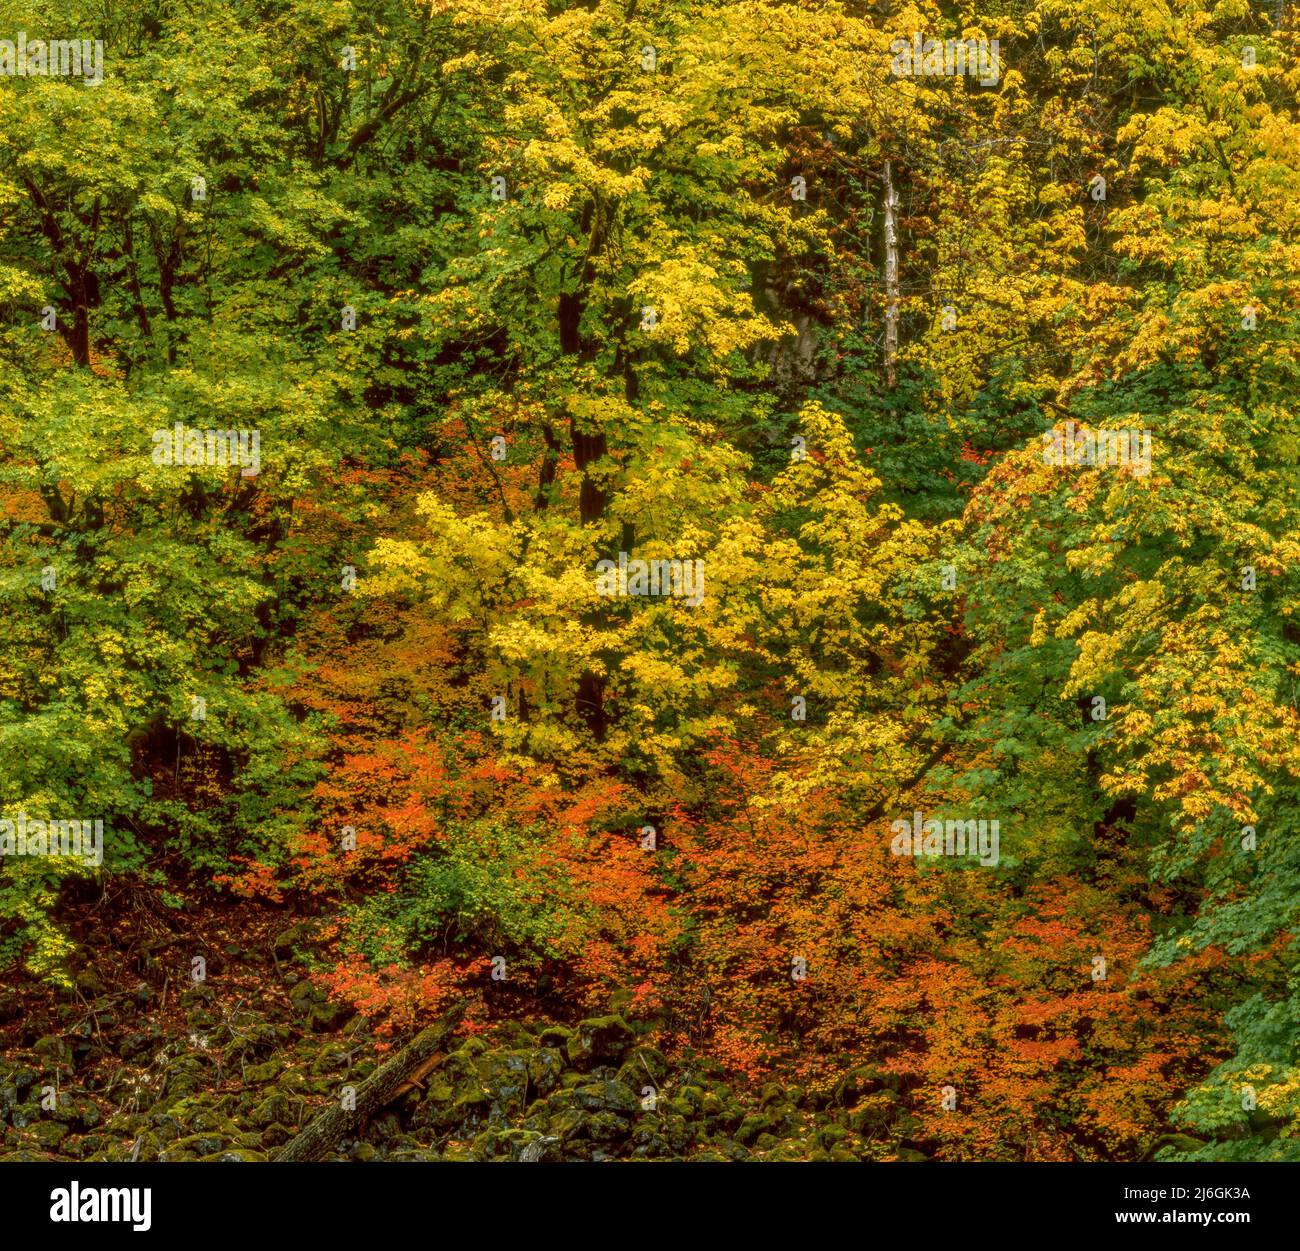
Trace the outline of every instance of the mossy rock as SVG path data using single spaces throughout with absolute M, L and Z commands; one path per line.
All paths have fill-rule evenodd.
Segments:
M 123 1110 L 119 1110 L 111 1113 L 103 1127 L 105 1133 L 119 1137 L 133 1136 L 141 1126 L 146 1123 L 144 1119 Z
M 735 1132 L 735 1141 L 747 1146 L 752 1143 L 762 1134 L 771 1130 L 775 1123 L 773 1118 L 769 1114 L 760 1112 L 747 1115 Z
M 530 1054 L 527 1067 L 528 1078 L 533 1091 L 540 1095 L 546 1095 L 557 1087 L 564 1073 L 565 1061 L 560 1051 L 553 1047 L 544 1047 Z
M 437 1075 L 429 1080 L 425 1090 L 424 1101 L 436 1104 L 448 1104 L 454 1101 L 456 1096 L 455 1087 L 441 1075 Z
M 898 1074 L 888 1073 L 873 1066 L 860 1066 L 848 1071 L 837 1084 L 834 1094 L 834 1101 L 844 1107 L 857 1105 L 865 1096 L 874 1094 L 882 1090 L 887 1090 L 896 1094 L 902 1089 L 902 1079 Z
M 352 1049 L 342 1042 L 329 1043 L 320 1049 L 311 1061 L 309 1068 L 313 1076 L 347 1073 L 350 1079 L 356 1074 L 356 1067 L 353 1063 Z
M 622 1018 L 617 1016 L 598 1017 L 581 1021 L 567 1045 L 566 1056 L 571 1064 L 587 1070 L 599 1064 L 618 1064 L 635 1041 L 635 1034 Z
M 327 997 L 326 992 L 308 980 L 301 980 L 288 991 L 288 1000 L 300 1016 L 306 1016 L 314 1004 L 324 1001 Z
M 302 952 L 313 945 L 317 925 L 316 921 L 303 921 L 291 926 L 277 934 L 273 941 L 273 950 L 278 960 L 294 959 L 303 960 Z
M 550 1127 L 552 1134 L 562 1142 L 567 1142 L 571 1139 L 581 1136 L 586 1129 L 586 1117 L 577 1107 L 562 1112 L 552 1119 Z
M 310 982 L 302 981 L 290 989 L 288 997 L 298 1015 L 305 1020 L 312 1032 L 331 1032 L 337 1030 L 355 1015 L 355 1008 L 348 1004 L 330 999 L 324 991 Z
M 523 1023 L 516 1021 L 507 1021 L 500 1026 L 498 1033 L 504 1045 L 510 1050 L 530 1050 L 538 1046 L 538 1040 L 534 1033 Z
M 160 1144 L 167 1143 L 184 1136 L 190 1132 L 188 1126 L 183 1124 L 167 1113 L 154 1113 L 151 1118 L 154 1125 L 149 1136 Z
M 566 1050 L 573 1031 L 564 1026 L 552 1024 L 543 1028 L 538 1037 L 538 1041 L 542 1047 L 554 1048 L 562 1052 Z
M 498 1112 L 521 1114 L 529 1080 L 529 1062 L 532 1055 L 527 1052 L 516 1051 L 501 1053 L 488 1053 L 478 1059 L 476 1066 L 477 1078 Z
M 715 1092 L 710 1090 L 703 1093 L 698 1107 L 702 1115 L 711 1120 L 719 1119 L 726 1115 L 727 1109 L 721 1097 Z
M 479 1134 L 472 1140 L 471 1149 L 473 1159 L 477 1162 L 508 1158 L 508 1145 L 502 1141 L 502 1134 L 512 1131 L 504 1131 L 498 1127 L 490 1127 Z
M 231 1060 L 268 1055 L 289 1044 L 293 1037 L 293 1031 L 286 1025 L 252 1020 L 241 1024 L 237 1032 L 232 1031 L 227 1056 Z
M 259 1064 L 243 1066 L 242 1079 L 247 1085 L 264 1085 L 275 1081 L 283 1071 L 285 1066 L 284 1061 L 278 1058 L 273 1058 Z
M 76 1130 L 85 1131 L 91 1130 L 101 1123 L 102 1114 L 98 1106 L 87 1097 L 63 1095 L 59 1098 L 56 1108 L 49 1113 L 50 1117 L 67 1125 Z
M 309 1016 L 309 1025 L 313 1032 L 324 1033 L 337 1031 L 350 1021 L 356 1014 L 356 1010 L 352 1005 L 336 1000 L 329 999 L 314 1006 Z
M 532 1105 L 534 1110 L 548 1116 L 555 1116 L 562 1112 L 579 1108 L 575 1088 L 567 1088 L 553 1092 L 544 1099 Z
M 187 1135 L 177 1139 L 168 1146 L 169 1159 L 172 1152 L 190 1152 L 196 1157 L 206 1157 L 222 1150 L 232 1144 L 233 1134 L 210 1132 L 204 1132 Z
M 137 1134 L 131 1143 L 125 1144 L 119 1151 L 117 1158 L 123 1160 L 129 1159 L 133 1152 L 138 1160 L 149 1161 L 159 1161 L 165 1142 L 155 1131 L 144 1131 Z M 138 1151 L 135 1149 L 138 1142 Z
M 1170 1152 L 1168 1158 L 1175 1159 L 1192 1154 L 1202 1149 L 1206 1144 L 1201 1140 L 1182 1133 L 1169 1133 L 1157 1138 L 1147 1158 L 1157 1158 L 1157 1153 L 1164 1152 Z
M 455 1084 L 477 1079 L 478 1069 L 476 1061 L 478 1053 L 468 1053 L 461 1048 L 446 1057 L 440 1068 L 435 1070 L 443 1080 Z
M 658 1130 L 667 1141 L 672 1152 L 678 1154 L 685 1152 L 695 1139 L 695 1130 L 683 1117 L 670 1115 L 662 1118 Z
M 596 1143 L 610 1144 L 623 1141 L 630 1136 L 631 1130 L 627 1118 L 614 1112 L 603 1111 L 592 1114 L 588 1119 L 585 1130 L 585 1137 Z
M 58 1035 L 45 1035 L 33 1045 L 33 1050 L 47 1069 L 72 1068 L 74 1053 L 70 1042 Z
M 558 1156 L 558 1137 L 550 1134 L 532 1133 L 523 1136 L 526 1131 L 509 1131 L 504 1136 L 510 1145 L 510 1159 L 519 1162 L 537 1162 Z
M 467 1086 L 460 1089 L 454 1102 L 445 1111 L 444 1124 L 457 1127 L 460 1133 L 468 1135 L 484 1127 L 489 1123 L 504 1124 L 505 1118 L 487 1090 L 480 1086 Z
M 276 1092 L 264 1099 L 254 1107 L 248 1116 L 250 1123 L 261 1130 L 275 1123 L 287 1124 L 295 1119 L 292 1102 L 283 1094 Z
M 207 1083 L 204 1063 L 200 1058 L 193 1056 L 183 1056 L 168 1066 L 166 1073 L 166 1094 L 168 1098 L 190 1095 L 204 1088 Z
M 70 1126 L 54 1120 L 39 1120 L 30 1126 L 28 1131 L 38 1144 L 47 1151 L 53 1151 L 58 1149 L 60 1145 L 71 1132 Z
M 162 1036 L 161 1032 L 156 1026 L 128 1033 L 119 1040 L 117 1046 L 117 1053 L 122 1059 L 131 1060 L 140 1058 L 153 1050 L 160 1043 Z
M 192 985 L 181 994 L 179 1002 L 184 1007 L 194 1009 L 205 1009 L 215 1004 L 216 994 L 212 987 L 205 982 Z M 187 1018 L 193 1024 L 208 1024 L 215 1018 L 206 1015 L 192 1014 L 187 1014 Z
M 59 1150 L 59 1154 L 65 1158 L 83 1160 L 87 1158 L 90 1150 L 86 1145 L 84 1138 L 73 1135 L 64 1140 Z
M 191 1132 L 214 1129 L 227 1120 L 222 1114 L 222 1101 L 220 1097 L 207 1094 L 196 1094 L 170 1101 L 166 1105 L 165 1116 Z M 155 1123 L 163 1124 L 163 1114 L 154 1116 Z
M 668 1079 L 671 1067 L 665 1057 L 656 1049 L 644 1046 L 637 1046 L 626 1057 L 617 1074 L 617 1079 L 639 1091 L 648 1083 L 658 1089 L 663 1086 Z
M 705 1092 L 703 1087 L 693 1084 L 689 1084 L 681 1087 L 674 1099 L 678 1106 L 683 1106 L 687 1111 L 683 1114 L 690 1115 L 698 1114 L 701 1110 Z
M 16 1129 L 25 1129 L 44 1118 L 44 1114 L 39 1102 L 33 1099 L 12 1109 L 9 1117 L 11 1125 Z
M 751 1154 L 747 1148 L 730 1139 L 722 1139 L 714 1143 L 712 1149 L 728 1162 L 741 1162 L 751 1158 Z
M 19 1066 L 8 1073 L 7 1082 L 15 1091 L 17 1098 L 16 1102 L 21 1102 L 32 1087 L 39 1083 L 39 1074 L 35 1069 L 25 1066 Z
M 848 1114 L 848 1127 L 855 1133 L 869 1137 L 892 1126 L 897 1117 L 899 1106 L 897 1101 L 892 1094 L 883 1091 L 875 1095 L 867 1097 Z
M 654 1128 L 646 1126 L 635 1129 L 631 1139 L 632 1148 L 631 1155 L 634 1159 L 658 1160 L 672 1157 L 672 1148 L 667 1139 Z
M 463 1113 L 456 1103 L 454 1090 L 448 1095 L 440 1090 L 438 1099 L 433 1100 L 427 1099 L 418 1106 L 412 1116 L 411 1123 L 416 1130 L 427 1131 L 440 1135 L 458 1128 Z
M 636 1093 L 625 1084 L 616 1080 L 590 1083 L 577 1088 L 574 1093 L 579 1107 L 589 1112 L 609 1112 L 626 1117 L 635 1116 L 641 1109 L 640 1101 Z

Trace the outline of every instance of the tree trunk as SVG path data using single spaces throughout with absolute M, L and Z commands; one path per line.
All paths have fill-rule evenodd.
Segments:
M 89 290 L 89 276 L 85 267 L 69 265 L 69 293 L 73 308 L 72 325 L 66 339 L 77 367 L 86 368 L 90 365 Z
M 586 308 L 586 299 L 596 275 L 595 259 L 604 246 L 604 227 L 601 209 L 589 202 L 583 212 L 582 225 L 584 232 L 590 232 L 587 260 L 584 264 L 577 292 L 560 294 L 557 312 L 560 344 L 562 353 L 590 361 L 595 354 L 594 345 L 583 338 L 582 321 Z M 569 430 L 576 468 L 581 475 L 579 493 L 579 518 L 583 526 L 595 525 L 603 521 L 608 505 L 608 495 L 596 482 L 589 471 L 607 455 L 607 439 L 603 430 L 579 430 L 576 418 L 570 416 Z M 605 705 L 605 678 L 590 670 L 580 673 L 576 698 L 576 710 L 597 743 L 605 739 L 608 721 Z M 601 612 L 583 614 L 583 622 L 594 626 L 601 620 Z
M 898 196 L 892 177 L 891 162 L 885 161 L 883 174 L 884 200 L 885 291 L 886 295 L 884 349 L 884 363 L 887 386 L 892 389 L 896 384 L 896 366 L 899 338 L 899 265 L 897 220 Z
M 354 1109 L 347 1110 L 335 1105 L 323 1111 L 282 1148 L 275 1157 L 276 1161 L 314 1161 L 323 1158 L 348 1131 L 358 1129 L 365 1119 L 388 1103 L 408 1076 L 429 1060 L 442 1048 L 463 1017 L 468 1003 L 461 1001 L 434 1025 L 424 1030 L 405 1048 L 389 1060 L 356 1089 Z

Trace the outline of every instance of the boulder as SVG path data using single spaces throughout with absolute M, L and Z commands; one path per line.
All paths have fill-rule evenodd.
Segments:
M 618 1064 L 635 1041 L 635 1035 L 629 1026 L 618 1015 L 582 1020 L 568 1042 L 566 1052 L 569 1063 L 584 1069 L 589 1069 L 601 1064 Z

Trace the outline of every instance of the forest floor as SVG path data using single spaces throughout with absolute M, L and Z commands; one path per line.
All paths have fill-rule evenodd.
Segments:
M 283 907 L 241 902 L 175 909 L 138 887 L 80 908 L 73 934 L 86 957 L 70 988 L 56 993 L 31 980 L 0 991 L 0 1159 L 155 1160 L 270 1160 L 303 1126 L 365 1080 L 401 1043 L 375 1035 L 351 1010 L 329 1000 L 310 978 L 312 920 Z M 328 1159 L 926 1159 L 928 1145 L 907 1139 L 910 1121 L 899 1105 L 891 1076 L 865 1067 L 848 1073 L 833 1093 L 816 1095 L 774 1081 L 749 1090 L 727 1083 L 717 1065 L 697 1055 L 669 1060 L 645 1042 L 648 1027 L 613 1013 L 576 1022 L 504 1020 L 480 1034 L 453 1040 L 413 1084 L 338 1141 Z

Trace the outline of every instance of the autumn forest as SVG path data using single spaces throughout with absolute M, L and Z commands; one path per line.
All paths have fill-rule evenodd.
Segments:
M 1300 1161 L 1300 21 L 1281 0 L 0 0 L 0 1160 Z

